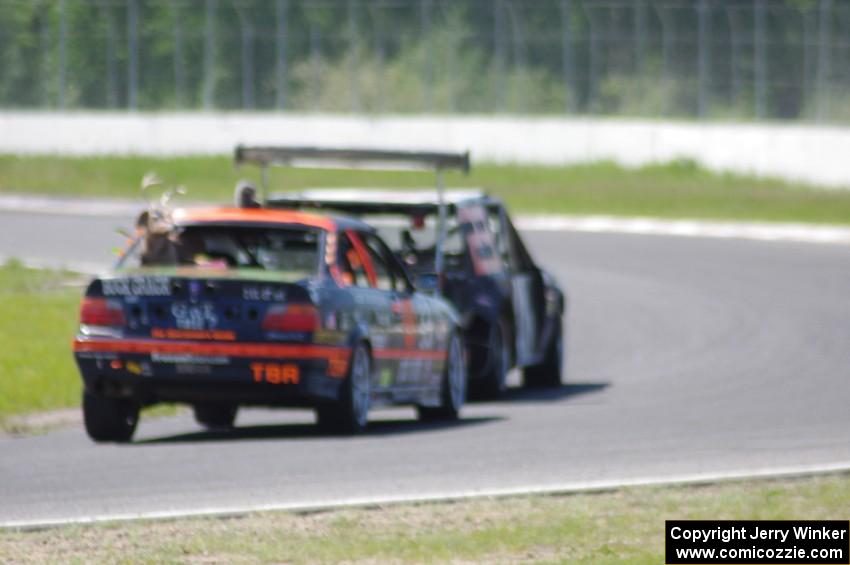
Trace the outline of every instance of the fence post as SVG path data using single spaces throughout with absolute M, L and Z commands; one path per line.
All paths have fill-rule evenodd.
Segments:
M 575 78 L 575 52 L 572 34 L 572 20 L 573 8 L 571 0 L 561 0 L 562 55 L 562 71 L 564 94 L 565 110 L 566 114 L 577 113 L 578 109 L 578 90 Z
M 506 78 L 506 55 L 504 41 L 504 0 L 493 0 L 493 13 L 494 25 L 493 29 L 494 51 L 493 57 L 494 67 L 496 95 L 496 108 L 501 111 L 506 110 L 506 93 L 507 89 Z
M 253 109 L 254 105 L 254 75 L 253 54 L 254 32 L 253 24 L 251 18 L 251 11 L 236 3 L 234 6 L 237 12 L 240 24 L 241 46 L 242 86 L 242 106 L 244 110 Z
M 106 69 L 106 103 L 108 108 L 114 108 L 118 106 L 117 97 L 116 44 L 116 37 L 114 21 L 112 10 L 109 0 L 100 0 L 101 13 L 106 23 L 106 47 L 105 51 Z
M 645 65 L 647 42 L 647 27 L 646 0 L 634 0 L 633 12 L 634 18 L 634 38 L 635 70 L 637 76 L 641 79 L 645 69 Z
M 138 69 L 138 7 L 137 0 L 128 0 L 127 10 L 128 56 L 128 83 L 127 87 L 128 91 L 128 109 L 133 110 L 137 110 Z
M 525 74 L 525 59 L 523 27 L 521 17 L 519 10 L 514 4 L 513 0 L 505 0 L 511 23 L 513 51 L 513 65 L 515 73 L 515 102 L 514 106 L 517 113 L 523 113 L 527 110 L 525 102 L 526 79 Z
M 347 15 L 349 59 L 349 79 L 350 101 L 350 111 L 356 113 L 360 111 L 361 105 L 358 76 L 358 70 L 359 58 L 357 8 L 357 0 L 348 0 L 347 5 Z
M 311 83 L 311 92 L 312 106 L 314 110 L 318 109 L 320 105 L 321 94 L 320 89 L 321 82 L 320 77 L 321 40 L 319 26 L 317 22 L 311 20 L 309 27 L 310 51 Z
M 59 12 L 58 67 L 58 108 L 64 110 L 66 106 L 66 75 L 67 53 L 67 23 L 66 0 L 60 0 L 58 8 Z
M 830 97 L 828 80 L 831 72 L 831 38 L 830 29 L 832 0 L 821 0 L 819 10 L 818 64 L 817 69 L 817 94 L 816 99 L 817 109 L 816 114 L 818 122 L 828 119 Z
M 698 7 L 698 72 L 699 76 L 698 83 L 698 116 L 705 119 L 708 109 L 708 99 L 710 87 L 711 45 L 711 15 L 708 0 L 700 0 Z
M 765 0 L 755 0 L 754 9 L 754 58 L 755 92 L 755 113 L 757 119 L 763 119 L 766 114 L 766 93 L 767 71 L 766 34 L 767 34 L 766 23 L 766 9 Z
M 208 110 L 212 109 L 214 101 L 215 79 L 215 72 L 214 67 L 215 61 L 216 29 L 215 20 L 217 5 L 217 0 L 206 0 L 205 5 L 205 31 L 204 54 L 204 79 L 202 93 L 202 101 L 204 109 Z
M 279 110 L 285 109 L 287 102 L 287 83 L 286 79 L 287 71 L 286 49 L 288 36 L 287 29 L 287 22 L 288 0 L 277 0 L 276 5 L 276 84 L 276 105 Z
M 742 88 L 741 88 L 740 65 L 740 48 L 741 44 L 739 22 L 735 6 L 726 6 L 726 12 L 729 25 L 730 37 L 730 63 L 731 85 L 731 91 L 730 102 L 737 103 L 740 99 Z
M 663 100 L 662 115 L 667 115 L 670 111 L 670 93 L 672 89 L 673 81 L 672 69 L 673 67 L 673 49 L 676 38 L 675 20 L 663 6 L 655 5 L 661 23 L 662 31 L 662 72 Z
M 599 58 L 600 54 L 599 35 L 599 28 L 598 23 L 594 18 L 594 7 L 582 4 L 586 15 L 590 39 L 589 52 L 589 70 L 587 88 L 587 109 L 592 113 L 596 111 L 595 101 L 597 92 L 597 84 L 599 72 Z
M 424 110 L 429 113 L 434 111 L 434 44 L 432 36 L 432 24 L 433 0 L 420 0 L 420 32 L 424 47 L 423 76 Z
M 813 62 L 815 59 L 813 55 L 813 29 L 817 22 L 814 17 L 813 11 L 806 8 L 800 8 L 801 22 L 803 34 L 802 53 L 803 60 L 802 65 L 802 82 L 800 108 L 805 111 L 807 109 L 811 112 L 807 99 L 811 94 L 814 89 L 813 78 Z M 804 116 L 804 111 L 799 113 Z
M 172 0 L 173 30 L 173 34 L 174 48 L 173 55 L 175 98 L 175 107 L 180 108 L 184 107 L 185 89 L 185 67 L 183 57 L 183 40 L 182 23 L 180 9 L 179 0 Z

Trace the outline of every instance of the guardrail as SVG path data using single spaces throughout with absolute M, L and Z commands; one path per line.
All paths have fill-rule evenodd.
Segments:
M 477 116 L 362 116 L 274 113 L 198 113 L 0 112 L 0 154 L 129 155 L 167 156 L 209 154 L 229 155 L 237 144 L 336 146 L 409 150 L 470 151 L 477 162 L 558 165 L 604 160 L 611 160 L 629 166 L 690 158 L 713 170 L 773 176 L 837 187 L 850 187 L 850 169 L 847 165 L 850 128 L 807 125 L 685 122 L 614 119 L 577 119 Z

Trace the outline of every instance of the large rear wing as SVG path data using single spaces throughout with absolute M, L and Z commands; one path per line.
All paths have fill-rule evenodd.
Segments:
M 262 170 L 262 196 L 264 204 L 268 202 L 268 166 L 393 170 L 410 170 L 414 171 L 433 170 L 436 174 L 436 187 L 439 200 L 439 217 L 437 247 L 435 262 L 435 268 L 438 274 L 442 271 L 443 256 L 442 249 L 445 238 L 446 215 L 447 211 L 444 199 L 444 188 L 443 171 L 448 170 L 459 170 L 467 174 L 470 169 L 470 161 L 469 152 L 459 153 L 369 149 L 265 146 L 250 146 L 238 145 L 235 150 L 234 159 L 237 166 L 247 163 L 258 165 Z
M 402 170 L 432 170 L 436 171 L 454 169 L 468 172 L 470 168 L 469 153 L 427 152 L 390 150 L 337 148 L 255 146 L 238 145 L 235 151 L 235 161 L 237 165 L 251 163 L 264 167 L 268 166 L 350 168 Z

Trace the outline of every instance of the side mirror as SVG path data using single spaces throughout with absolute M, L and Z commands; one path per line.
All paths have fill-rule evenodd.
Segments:
M 436 293 L 440 291 L 440 278 L 438 274 L 434 272 L 430 272 L 428 273 L 421 273 L 416 276 L 415 285 L 418 290 L 430 293 Z

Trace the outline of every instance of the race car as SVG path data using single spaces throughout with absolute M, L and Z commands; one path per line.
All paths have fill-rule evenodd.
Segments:
M 81 306 L 79 331 L 72 348 L 84 383 L 83 410 L 86 430 L 93 441 L 129 442 L 136 428 L 140 407 L 162 402 L 190 403 L 198 423 L 211 428 L 232 427 L 239 405 L 311 407 L 316 410 L 318 425 L 334 432 L 355 433 L 365 429 L 371 407 L 390 404 L 415 405 L 421 419 L 457 419 L 466 395 L 466 377 L 460 320 L 452 304 L 441 298 L 416 291 L 405 269 L 373 228 L 358 220 L 295 211 L 235 207 L 176 210 L 154 222 L 152 217 L 140 219 L 140 234 L 111 273 L 90 282 Z
M 420 287 L 447 298 L 459 310 L 471 390 L 480 398 L 497 398 L 506 390 L 508 372 L 514 367 L 522 368 L 524 385 L 531 387 L 560 386 L 563 377 L 564 321 L 567 304 L 566 295 L 553 276 L 535 263 L 500 200 L 479 190 L 443 190 L 442 171 L 450 168 L 469 171 L 469 154 L 421 153 L 393 151 L 299 147 L 240 147 L 235 152 L 235 164 L 251 163 L 266 168 L 271 165 L 350 166 L 360 165 L 397 168 L 399 164 L 424 165 L 437 171 L 437 190 L 415 191 L 380 191 L 365 189 L 312 190 L 264 197 L 264 207 L 292 210 L 326 210 L 356 216 L 375 226 L 396 255 L 407 267 Z

